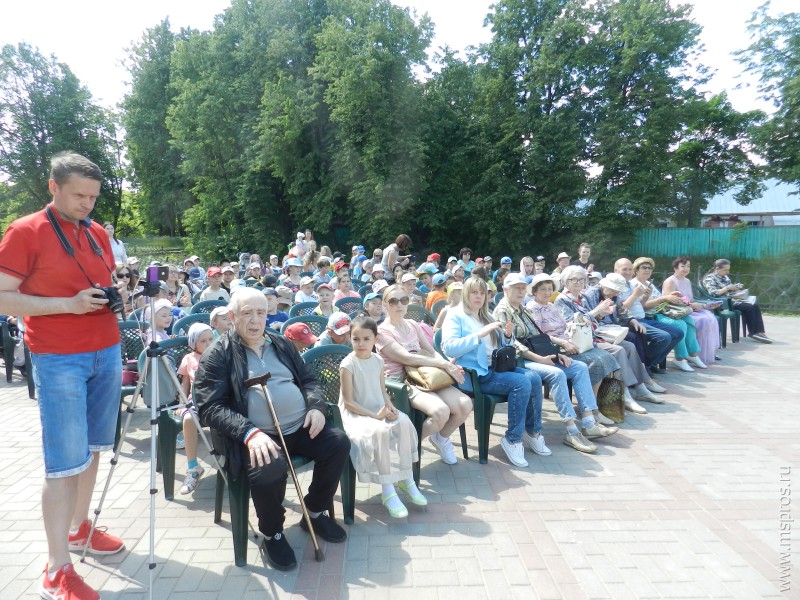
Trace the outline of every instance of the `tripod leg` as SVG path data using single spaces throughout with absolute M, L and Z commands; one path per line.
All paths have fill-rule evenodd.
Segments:
M 102 511 L 103 505 L 110 486 L 111 481 L 121 453 L 122 442 L 127 434 L 137 401 L 141 396 L 143 383 L 147 375 L 149 366 L 149 358 L 146 358 L 140 379 L 137 383 L 136 389 L 126 409 L 127 414 L 121 432 L 119 441 L 114 449 L 114 453 L 110 461 L 111 466 L 97 507 L 94 511 L 94 515 L 88 538 L 90 541 L 96 527 L 97 521 Z M 79 562 L 85 562 L 86 555 L 90 544 L 86 543 Z

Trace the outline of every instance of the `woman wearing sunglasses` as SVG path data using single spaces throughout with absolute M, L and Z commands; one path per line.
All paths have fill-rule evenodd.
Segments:
M 136 276 L 134 279 L 134 271 L 128 267 L 118 264 L 115 273 L 116 280 L 124 282 L 127 290 L 128 290 L 128 297 L 126 311 L 130 310 L 133 306 L 134 293 L 136 285 L 138 282 L 138 272 L 136 272 Z
M 383 297 L 384 311 L 387 316 L 378 329 L 379 334 L 376 343 L 376 350 L 384 360 L 385 377 L 404 382 L 406 377 L 405 366 L 429 366 L 443 369 L 458 383 L 464 382 L 464 373 L 462 368 L 438 355 L 415 321 L 405 318 L 410 300 L 408 293 L 401 285 L 397 284 L 385 289 Z M 446 464 L 456 464 L 457 459 L 449 437 L 468 417 L 472 409 L 471 399 L 452 385 L 434 392 L 424 390 L 409 384 L 411 406 L 427 415 L 422 430 L 422 437 L 428 437 Z

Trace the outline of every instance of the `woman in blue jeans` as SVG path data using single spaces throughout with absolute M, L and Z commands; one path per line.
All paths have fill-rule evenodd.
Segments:
M 461 303 L 449 311 L 442 328 L 442 349 L 447 356 L 454 357 L 459 366 L 476 371 L 482 393 L 508 396 L 508 428 L 505 435 L 501 440 L 501 445 L 511 463 L 524 468 L 528 464 L 524 456 L 524 444 L 540 455 L 550 455 L 541 435 L 542 385 L 540 377 L 535 372 L 522 368 L 516 368 L 512 371 L 497 372 L 492 369 L 491 362 L 492 352 L 499 347 L 513 344 L 513 324 L 494 321 L 488 309 L 488 288 L 484 281 L 476 277 L 470 277 L 464 284 Z
M 555 405 L 565 425 L 564 444 L 582 452 L 593 453 L 598 448 L 589 439 L 606 437 L 617 432 L 619 428 L 611 426 L 614 422 L 601 415 L 598 409 L 587 365 L 564 354 L 550 354 L 542 356 L 533 352 L 524 341 L 542 333 L 536 324 L 532 313 L 522 305 L 527 292 L 527 284 L 521 273 L 510 273 L 503 283 L 504 296 L 495 308 L 494 317 L 501 322 L 511 322 L 514 327 L 515 344 L 519 355 L 525 359 L 525 367 L 537 373 L 549 386 Z M 554 283 L 548 274 L 538 274 L 531 280 L 531 294 L 540 294 L 545 301 L 552 295 Z M 581 414 L 579 421 L 571 401 L 567 381 L 571 381 Z

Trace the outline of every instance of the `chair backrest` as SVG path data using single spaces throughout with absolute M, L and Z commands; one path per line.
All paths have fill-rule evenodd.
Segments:
M 194 304 L 198 302 L 202 291 L 198 291 L 191 297 L 192 304 Z
M 447 305 L 447 299 L 442 299 L 433 303 L 431 307 L 431 312 L 434 318 L 438 318 L 439 314 L 443 308 Z
M 309 277 L 313 276 L 313 271 L 303 271 L 305 272 L 301 272 L 299 275 L 301 278 L 304 277 L 308 276 Z
M 322 387 L 325 400 L 337 405 L 339 397 L 340 374 L 339 370 L 342 360 L 353 351 L 349 346 L 333 344 L 309 349 L 303 356 L 303 360 L 316 376 Z
M 349 313 L 353 312 L 362 308 L 362 301 L 354 298 L 342 298 L 335 302 L 335 306 L 339 308 L 341 312 Z
M 122 359 L 123 362 L 137 360 L 139 356 L 145 348 L 144 337 L 147 327 L 147 323 L 138 323 L 134 321 L 118 321 Z
M 501 291 L 496 293 L 493 299 L 494 304 L 497 305 L 499 302 L 504 296 L 504 292 Z
M 292 306 L 289 312 L 289 316 L 292 317 L 298 316 L 311 315 L 314 309 L 318 306 L 318 302 L 302 302 L 296 304 Z
M 193 313 L 180 319 L 173 324 L 172 331 L 173 335 L 182 336 L 186 336 L 191 325 L 199 322 L 207 324 L 210 324 L 210 313 L 206 312 L 202 312 L 198 313 Z
M 432 324 L 430 315 L 425 307 L 413 304 L 409 304 L 408 309 L 406 314 L 406 318 L 422 323 Z
M 359 295 L 363 298 L 368 294 L 372 292 L 372 285 L 365 282 L 358 290 Z
M 300 322 L 306 324 L 315 336 L 319 337 L 325 329 L 327 325 L 328 318 L 316 315 L 301 315 L 303 316 L 291 317 L 281 325 L 281 333 L 284 333 L 288 326 L 294 323 Z
M 361 280 L 356 278 L 352 278 L 351 281 L 351 285 L 352 289 L 356 291 L 360 291 L 360 289 L 364 284 L 365 283 Z
M 442 330 L 440 329 L 434 332 L 433 344 L 435 351 L 441 355 L 441 356 L 447 360 L 451 360 L 444 353 L 441 347 L 442 337 Z
M 129 314 L 127 320 L 130 321 L 142 323 L 145 322 L 145 316 L 144 314 L 145 310 L 149 309 L 149 305 L 147 305 L 136 309 Z
M 207 300 L 209 301 L 198 302 L 192 306 L 190 314 L 205 313 L 210 313 L 217 307 L 223 306 L 227 306 L 227 302 L 223 300 Z

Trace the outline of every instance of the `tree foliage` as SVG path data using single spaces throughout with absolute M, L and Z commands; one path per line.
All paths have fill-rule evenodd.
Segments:
M 22 43 L 17 46 L 5 45 L 0 51 L 0 174 L 10 183 L 0 196 L 7 221 L 42 208 L 50 199 L 48 184 L 51 157 L 60 151 L 73 150 L 89 158 L 99 166 L 104 176 L 94 218 L 116 220 L 119 216 L 123 175 L 121 159 L 121 143 L 114 115 L 94 104 L 90 94 L 68 67 L 53 57 L 47 58 L 28 44 Z
M 759 91 L 765 99 L 773 104 L 775 111 L 756 133 L 758 145 L 767 163 L 767 171 L 772 176 L 800 187 L 800 11 L 772 17 L 770 3 L 766 2 L 752 16 L 748 28 L 755 41 L 738 55 L 747 70 L 754 73 L 760 77 Z

